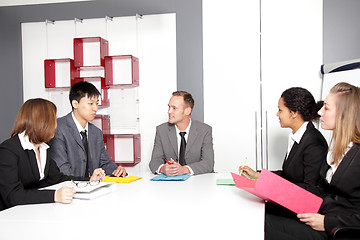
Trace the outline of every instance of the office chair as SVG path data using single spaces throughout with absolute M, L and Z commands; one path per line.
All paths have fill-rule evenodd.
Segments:
M 333 240 L 349 240 L 360 239 L 360 227 L 338 227 L 340 228 L 336 228 L 332 231 L 333 233 Z

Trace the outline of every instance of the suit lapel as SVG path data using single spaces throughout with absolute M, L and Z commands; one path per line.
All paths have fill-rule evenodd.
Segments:
M 169 124 L 169 126 L 168 137 L 173 148 L 173 150 L 177 153 L 177 157 L 179 155 L 178 150 L 177 143 L 177 139 L 175 127 L 173 124 Z
M 73 119 L 71 113 L 67 115 L 67 125 L 69 129 L 70 135 L 70 136 L 74 138 L 77 143 L 83 150 L 85 153 L 85 149 L 82 142 L 79 132 Z
M 198 133 L 196 123 L 194 120 L 191 124 L 191 126 L 189 131 L 189 135 L 187 141 L 185 155 L 186 155 L 191 147 L 194 143 L 196 138 L 197 138 Z
M 304 133 L 301 139 L 300 140 L 299 145 L 298 143 L 294 141 L 294 143 L 285 161 L 284 162 L 283 166 L 285 166 L 289 164 L 296 154 L 298 150 L 301 143 L 302 142 L 306 141 L 307 136 L 310 128 L 314 128 L 313 124 L 310 121 L 307 125 L 306 131 Z
M 39 181 L 40 177 L 39 171 L 36 158 L 35 156 L 35 152 L 32 150 L 26 150 L 24 151 L 28 154 L 27 155 L 31 169 L 32 173 L 33 173 L 34 179 L 36 182 Z
M 290 159 L 293 159 L 295 154 L 296 154 L 297 151 L 299 147 L 299 143 L 298 145 L 295 141 L 291 149 L 289 155 L 288 153 L 287 160 L 285 162 L 288 162 L 292 160 Z M 285 164 L 287 163 L 283 163 Z
M 344 173 L 350 166 L 353 162 L 355 156 L 359 150 L 359 145 L 355 144 L 354 145 L 350 150 L 349 150 L 340 163 L 332 178 L 331 183 L 336 183 L 334 182 L 339 181 L 344 174 Z
M 93 146 L 97 143 L 95 141 L 96 137 L 95 130 L 96 127 L 90 123 L 88 123 L 88 153 L 89 169 L 92 169 L 93 164 L 92 163 L 92 156 L 94 155 L 93 152 L 94 148 L 90 147 Z

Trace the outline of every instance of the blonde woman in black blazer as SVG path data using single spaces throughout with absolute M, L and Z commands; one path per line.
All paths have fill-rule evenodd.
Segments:
M 274 171 L 275 173 L 305 189 L 313 191 L 320 177 L 319 172 L 323 162 L 325 161 L 328 148 L 327 143 L 322 134 L 316 129 L 311 121 L 319 119 L 318 110 L 322 107 L 322 102 L 316 103 L 314 98 L 308 90 L 298 87 L 293 87 L 284 91 L 281 96 L 278 103 L 278 110 L 277 115 L 282 128 L 289 128 L 293 131 L 289 136 L 289 140 L 296 139 L 289 143 L 288 150 L 283 163 L 282 170 Z M 239 171 L 243 170 L 242 174 L 252 179 L 257 179 L 260 173 L 256 172 L 247 166 L 239 168 Z
M 54 135 L 56 127 L 56 106 L 49 100 L 39 99 L 31 99 L 25 102 L 18 113 L 14 128 L 11 133 L 11 138 L 0 144 L 0 211 L 17 205 L 28 204 L 60 202 L 58 203 L 71 203 L 75 191 L 73 188 L 63 187 L 57 190 L 38 190 L 41 188 L 71 179 L 78 180 L 89 180 L 89 178 L 77 178 L 65 175 L 60 172 L 56 164 L 47 154 L 48 146 L 45 142 L 49 141 Z M 97 176 L 100 172 L 104 173 L 102 169 L 97 169 L 97 172 L 92 176 L 90 180 L 95 181 L 101 178 Z
M 323 202 L 318 213 L 313 213 L 297 214 L 298 220 L 278 216 L 271 214 L 266 214 L 265 234 L 265 238 L 270 240 L 273 239 L 332 239 L 331 236 L 333 230 L 339 227 L 360 227 L 360 183 L 359 179 L 360 171 L 360 92 L 359 88 L 347 83 L 337 83 L 331 90 L 329 95 L 325 100 L 324 105 L 319 112 L 322 128 L 333 131 L 330 150 L 327 156 L 327 160 L 323 165 L 320 172 L 321 178 L 317 186 L 316 194 L 323 198 Z

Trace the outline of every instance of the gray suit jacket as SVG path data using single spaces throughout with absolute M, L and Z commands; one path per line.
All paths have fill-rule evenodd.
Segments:
M 185 158 L 186 164 L 193 170 L 195 174 L 209 173 L 214 171 L 214 154 L 212 138 L 212 128 L 208 125 L 195 120 L 192 120 L 188 138 L 186 147 Z M 152 156 L 149 166 L 152 172 L 155 173 L 158 169 L 160 165 L 165 163 L 165 157 L 168 161 L 171 157 L 175 160 L 178 159 L 178 146 L 175 125 L 167 123 L 167 122 L 157 126 Z
M 85 173 L 86 163 L 86 153 L 79 133 L 75 123 L 70 113 L 67 115 L 57 119 L 57 127 L 55 136 L 49 143 L 50 147 L 49 152 L 51 157 L 57 164 L 61 172 L 68 175 L 83 177 Z M 112 161 L 107 152 L 104 145 L 102 131 L 94 125 L 88 122 L 88 129 L 89 173 L 92 174 L 95 169 L 101 167 L 107 174 L 111 174 L 118 166 Z

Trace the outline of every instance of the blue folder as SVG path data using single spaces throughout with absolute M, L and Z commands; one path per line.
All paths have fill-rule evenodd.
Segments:
M 154 181 L 185 181 L 192 175 L 187 174 L 175 176 L 168 176 L 164 174 L 160 174 L 156 176 L 149 180 Z

